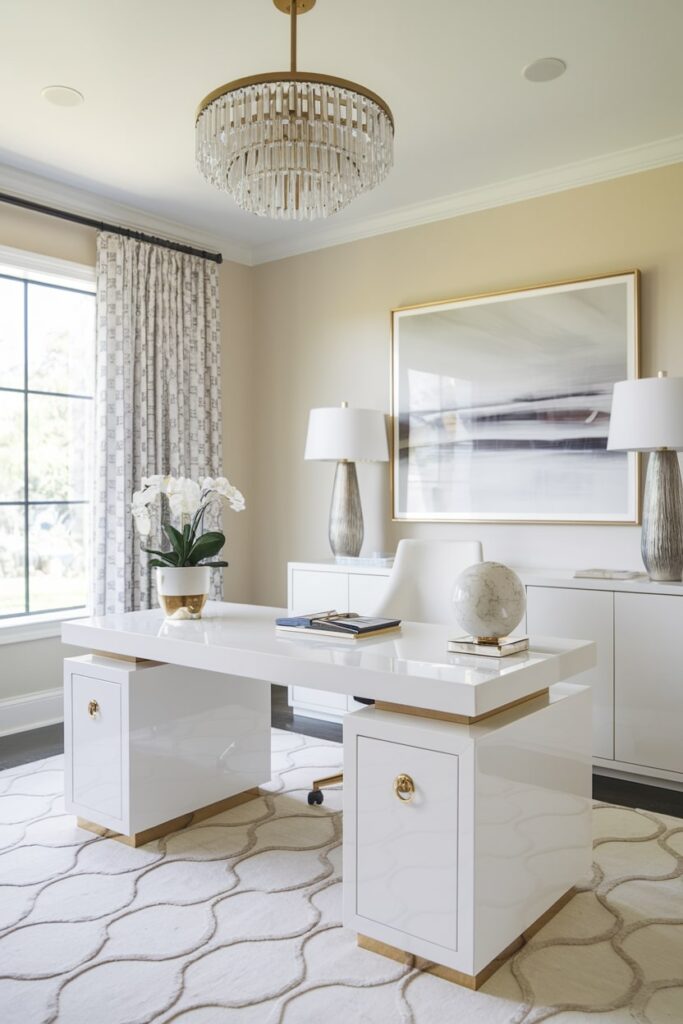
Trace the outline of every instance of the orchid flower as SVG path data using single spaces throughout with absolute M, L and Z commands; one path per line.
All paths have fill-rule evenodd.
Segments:
M 202 563 L 216 566 L 228 564 L 224 562 L 205 562 L 204 559 L 213 559 L 221 550 L 225 542 L 225 535 L 218 530 L 199 534 L 205 511 L 216 496 L 224 497 L 233 511 L 242 511 L 246 507 L 242 493 L 224 477 L 213 478 L 205 477 L 200 484 L 190 478 L 158 475 L 142 478 L 140 490 L 133 492 L 131 510 L 138 533 L 143 537 L 149 536 L 152 528 L 151 506 L 160 500 L 161 494 L 166 496 L 172 517 L 178 520 L 182 528 L 177 530 L 170 522 L 162 521 L 162 527 L 173 549 L 169 551 L 144 549 L 156 557 L 149 563 L 154 566 L 190 566 Z

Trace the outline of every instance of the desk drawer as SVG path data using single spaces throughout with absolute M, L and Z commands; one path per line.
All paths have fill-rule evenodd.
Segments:
M 72 747 L 72 799 L 79 806 L 110 817 L 122 818 L 122 778 L 121 689 L 118 683 L 75 673 L 71 677 L 72 695 L 71 707 Z M 97 708 L 94 714 L 90 715 L 91 702 L 96 702 Z
M 357 778 L 362 781 L 356 792 L 357 862 L 356 914 L 452 950 L 457 950 L 458 784 L 458 756 L 363 736 L 357 738 Z M 394 792 L 394 781 L 401 774 L 408 774 L 416 784 L 413 800 L 404 803 Z

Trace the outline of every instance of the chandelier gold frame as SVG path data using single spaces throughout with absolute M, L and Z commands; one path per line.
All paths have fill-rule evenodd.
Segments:
M 376 104 L 387 115 L 393 130 L 394 122 L 391 110 L 385 101 L 377 94 L 361 85 L 345 79 L 329 75 L 288 70 L 290 71 L 272 72 L 243 77 L 232 81 L 217 88 L 203 98 L 196 111 L 196 121 L 200 117 L 204 110 L 217 99 L 234 91 L 254 85 L 282 82 L 305 82 L 336 86 L 363 96 Z
M 378 94 L 355 82 L 334 76 L 297 71 L 297 17 L 309 11 L 315 5 L 315 0 L 298 0 L 297 4 L 288 0 L 272 0 L 276 8 L 290 17 L 290 46 L 291 66 L 289 71 L 273 72 L 246 76 L 229 82 L 218 87 L 205 96 L 197 107 L 195 120 L 199 119 L 204 110 L 220 97 L 249 86 L 279 82 L 296 82 L 315 83 L 334 86 L 359 94 L 377 105 L 387 116 L 393 131 L 395 127 L 393 115 L 388 105 Z

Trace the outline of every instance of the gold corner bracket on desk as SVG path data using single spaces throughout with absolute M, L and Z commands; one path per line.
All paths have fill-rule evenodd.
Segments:
M 402 704 L 398 704 L 380 700 L 376 700 L 374 706 L 377 710 L 438 720 L 457 724 L 472 725 L 525 703 L 548 694 L 550 688 L 546 687 L 525 696 L 508 702 L 494 709 L 475 716 L 467 716 L 455 713 L 436 711 Z
M 123 662 L 134 665 L 156 666 L 160 666 L 166 663 L 131 655 L 120 654 L 107 651 L 93 649 L 90 653 L 95 657 L 99 657 Z

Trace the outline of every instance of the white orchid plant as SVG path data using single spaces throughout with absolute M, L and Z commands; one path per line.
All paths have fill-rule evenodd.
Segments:
M 172 547 L 166 551 L 148 548 L 142 549 L 154 557 L 149 561 L 152 567 L 184 567 L 202 565 L 213 567 L 227 567 L 227 562 L 215 559 L 225 544 L 225 535 L 220 531 L 200 532 L 207 509 L 216 499 L 225 498 L 233 511 L 242 511 L 245 507 L 244 496 L 225 477 L 205 478 L 199 483 L 189 478 L 158 475 L 142 478 L 142 488 L 133 494 L 131 509 L 136 527 L 141 537 L 148 537 L 152 528 L 151 506 L 165 497 L 172 517 L 179 521 L 182 529 L 177 529 L 170 521 L 162 519 L 161 526 Z

